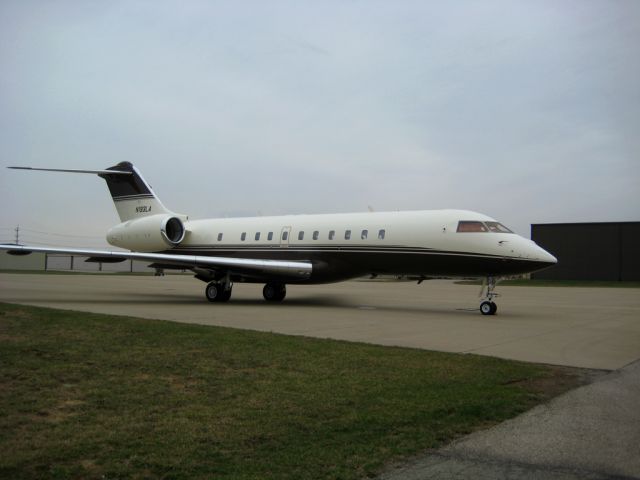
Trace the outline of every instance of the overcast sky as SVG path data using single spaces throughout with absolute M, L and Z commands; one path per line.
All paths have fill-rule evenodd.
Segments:
M 494 217 L 528 237 L 530 223 L 640 220 L 640 0 L 327 1 L 59 1 L 1 0 L 0 15 L 0 241 L 11 240 L 14 226 L 21 224 L 23 242 L 84 246 L 101 246 L 106 229 L 119 221 L 103 180 L 97 177 L 7 170 L 8 165 L 96 169 L 128 160 L 137 165 L 167 207 L 195 218 L 242 215 L 366 211 L 369 205 L 378 210 L 456 208 L 475 210 Z

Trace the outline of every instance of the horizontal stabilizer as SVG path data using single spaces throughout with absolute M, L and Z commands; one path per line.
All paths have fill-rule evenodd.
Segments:
M 18 170 L 91 174 L 98 176 L 105 180 L 121 221 L 124 222 L 142 217 L 163 213 L 172 214 L 162 203 L 155 194 L 150 186 L 142 177 L 140 173 L 131 162 L 121 162 L 116 165 L 105 169 L 98 170 L 76 169 L 45 168 L 21 166 L 12 166 L 7 168 Z
M 69 169 L 62 169 L 42 168 L 28 167 L 14 166 L 10 166 L 9 169 L 27 170 L 56 172 L 75 173 L 95 174 L 100 175 L 131 175 L 134 173 L 129 171 L 107 170 L 91 170 Z

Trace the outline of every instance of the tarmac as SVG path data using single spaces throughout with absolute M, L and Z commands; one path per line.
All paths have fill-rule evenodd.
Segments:
M 210 304 L 204 297 L 204 284 L 184 275 L 169 275 L 162 277 L 100 275 L 52 275 L 0 274 L 0 301 L 50 307 L 282 333 L 462 353 L 487 355 L 524 361 L 610 371 L 592 383 L 569 392 L 514 419 L 466 437 L 438 451 L 429 452 L 407 464 L 390 468 L 378 480 L 468 479 L 546 479 L 559 480 L 640 478 L 640 288 L 498 287 L 498 316 L 483 316 L 477 311 L 479 287 L 429 280 L 420 285 L 400 282 L 353 282 L 314 286 L 289 286 L 286 300 L 281 304 L 265 304 L 259 285 L 235 285 L 232 300 L 226 304 Z
M 0 274 L 0 301 L 110 314 L 124 315 L 315 337 L 461 353 L 485 355 L 531 362 L 595 369 L 615 370 L 640 359 L 640 288 L 515 287 L 499 286 L 498 313 L 494 316 L 482 316 L 479 312 L 479 286 L 459 285 L 449 281 L 426 281 L 421 284 L 401 282 L 365 282 L 355 281 L 324 285 L 288 286 L 286 299 L 280 304 L 266 303 L 262 297 L 262 285 L 235 284 L 230 303 L 209 303 L 204 296 L 204 284 L 187 275 L 167 275 L 162 277 L 111 275 L 58 275 Z

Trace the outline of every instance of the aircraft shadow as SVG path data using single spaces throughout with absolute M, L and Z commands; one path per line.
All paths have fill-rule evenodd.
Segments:
M 228 303 L 210 303 L 200 295 L 170 294 L 141 294 L 135 296 L 125 295 L 106 298 L 83 299 L 59 297 L 30 299 L 39 304 L 44 303 L 62 308 L 68 308 L 72 306 L 97 305 L 101 304 L 110 305 L 160 306 L 164 305 L 168 307 L 181 305 L 188 306 L 195 306 L 200 305 L 223 311 L 237 307 L 253 307 L 263 309 L 280 309 L 285 310 L 292 307 L 301 308 L 323 308 L 331 311 L 331 315 L 339 315 L 340 311 L 351 312 L 358 310 L 364 314 L 369 310 L 373 315 L 377 312 L 382 312 L 390 314 L 433 315 L 444 317 L 457 317 L 470 315 L 485 319 L 514 319 L 521 316 L 513 312 L 501 312 L 495 317 L 485 317 L 481 315 L 476 307 L 466 307 L 461 302 L 460 306 L 451 308 L 431 308 L 427 305 L 423 306 L 382 305 L 372 302 L 364 304 L 336 296 L 310 296 L 285 299 L 282 303 L 268 302 L 261 298 L 249 299 L 242 298 L 236 299 L 232 298 Z M 25 299 L 14 299 L 14 303 L 22 303 Z M 6 299 L 2 300 L 11 303 L 12 299 Z

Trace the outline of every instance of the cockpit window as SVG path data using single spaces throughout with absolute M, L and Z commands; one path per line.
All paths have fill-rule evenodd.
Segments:
M 514 233 L 510 229 L 498 222 L 485 222 L 487 226 L 491 232 L 502 233 Z
M 483 222 L 477 221 L 460 221 L 457 228 L 457 232 L 461 232 L 465 233 L 470 232 L 488 232 L 487 226 Z

